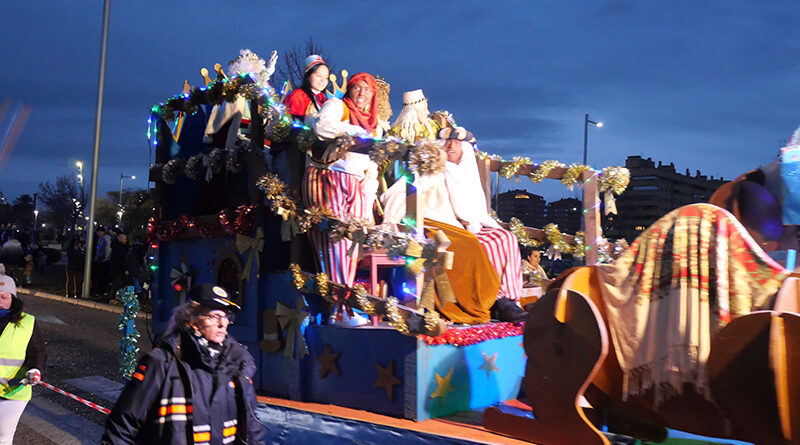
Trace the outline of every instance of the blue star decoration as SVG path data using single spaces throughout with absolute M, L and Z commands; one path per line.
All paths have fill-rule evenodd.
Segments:
M 497 357 L 498 353 L 496 351 L 490 358 L 484 351 L 482 353 L 484 360 L 483 364 L 477 369 L 486 371 L 487 378 L 491 377 L 490 376 L 491 372 L 496 372 L 500 370 L 495 364 Z

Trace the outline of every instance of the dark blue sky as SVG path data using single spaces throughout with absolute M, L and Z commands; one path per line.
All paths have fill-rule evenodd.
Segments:
M 149 107 L 178 91 L 184 79 L 200 84 L 199 68 L 234 59 L 240 48 L 249 48 L 262 56 L 303 44 L 310 35 L 323 46 L 335 65 L 352 73 L 363 71 L 381 74 L 392 84 L 392 108 L 399 113 L 402 91 L 423 88 L 432 110 L 446 109 L 477 136 L 482 149 L 505 156 L 526 155 L 537 161 L 555 159 L 568 163 L 582 160 L 584 112 L 607 126 L 589 129 L 589 162 L 594 168 L 623 164 L 627 155 L 636 154 L 675 164 L 678 171 L 699 169 L 705 174 L 730 178 L 774 159 L 781 144 L 800 123 L 800 2 L 692 1 L 661 2 L 626 1 L 352 2 L 336 6 L 331 2 L 196 2 L 192 8 L 183 2 L 116 1 L 112 5 L 105 107 L 99 176 L 100 193 L 118 188 L 120 173 L 138 176 L 125 185 L 144 187 L 148 163 L 145 129 Z M 0 189 L 10 198 L 37 190 L 39 182 L 75 171 L 74 160 L 91 158 L 103 2 L 27 2 L 5 3 L 0 17 L 1 101 L 6 98 L 33 106 L 31 117 L 9 161 L 0 172 Z M 562 185 L 528 187 L 549 198 L 558 197 Z M 504 188 L 530 185 L 528 180 L 518 184 L 505 181 Z

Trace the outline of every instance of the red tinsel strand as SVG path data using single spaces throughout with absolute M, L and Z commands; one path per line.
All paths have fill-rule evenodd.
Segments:
M 524 330 L 525 322 L 519 322 L 517 323 L 498 323 L 462 328 L 450 328 L 444 333 L 436 337 L 432 337 L 424 335 L 419 336 L 429 345 L 441 345 L 448 344 L 456 346 L 467 346 L 494 339 L 498 339 L 513 336 L 522 335 Z

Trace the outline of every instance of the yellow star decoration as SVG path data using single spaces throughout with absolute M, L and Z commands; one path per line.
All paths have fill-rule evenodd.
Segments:
M 482 353 L 484 360 L 483 364 L 478 368 L 486 371 L 487 378 L 489 378 L 491 372 L 495 372 L 500 370 L 495 364 L 495 361 L 497 358 L 498 353 L 496 351 L 490 358 L 484 351 Z
M 441 404 L 444 404 L 446 399 L 447 394 L 455 390 L 450 381 L 452 377 L 454 367 L 451 367 L 449 371 L 445 377 L 441 377 L 438 373 L 435 373 L 437 382 L 437 387 L 435 391 L 431 394 L 430 398 L 432 399 L 439 396 Z
M 336 375 L 341 376 L 341 373 L 336 362 L 341 354 L 340 352 L 335 352 L 335 353 L 331 351 L 329 345 L 325 345 L 323 353 L 316 359 L 321 363 L 320 372 L 320 379 L 324 379 L 330 371 L 333 371 Z
M 394 362 L 391 360 L 385 368 L 376 363 L 375 365 L 379 375 L 378 379 L 373 383 L 373 387 L 377 388 L 384 387 L 390 402 L 393 401 L 393 387 L 396 385 L 403 384 L 401 380 L 394 376 Z

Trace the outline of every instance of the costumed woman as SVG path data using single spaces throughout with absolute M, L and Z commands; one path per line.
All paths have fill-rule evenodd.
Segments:
M 284 104 L 288 112 L 294 120 L 301 122 L 305 122 L 307 115 L 312 118 L 316 118 L 321 108 L 327 99 L 325 91 L 328 85 L 329 73 L 329 68 L 320 55 L 310 55 L 304 60 L 305 66 L 304 75 L 301 86 L 290 93 L 284 100 Z
M 516 321 L 524 318 L 526 314 L 519 306 L 523 288 L 521 256 L 518 241 L 512 232 L 502 228 L 496 220 L 489 215 L 475 157 L 473 144 L 475 140 L 471 133 L 460 127 L 451 128 L 447 127 L 439 131 L 438 137 L 444 141 L 448 159 L 445 175 L 445 180 L 455 214 L 458 219 L 467 230 L 475 234 L 483 246 L 501 281 L 500 290 L 497 296 L 497 302 L 493 308 L 494 318 L 510 321 Z
M 329 208 L 336 217 L 344 219 L 351 217 L 361 218 L 371 223 L 373 219 L 373 207 L 379 182 L 377 178 L 377 165 L 365 154 L 351 152 L 335 153 L 336 147 L 331 142 L 321 155 L 312 153 L 311 160 L 303 180 L 303 195 L 306 208 L 315 206 Z M 322 106 L 318 118 L 310 125 L 320 141 L 330 141 L 341 135 L 369 137 L 382 137 L 385 123 L 379 121 L 376 94 L 378 86 L 374 77 L 367 73 L 357 73 L 349 79 L 344 99 L 331 98 Z M 356 272 L 357 256 L 348 254 L 352 241 L 346 240 L 332 242 L 327 235 L 313 228 L 309 234 L 323 272 L 334 282 L 352 287 Z
M 4 274 L 4 270 L 0 265 L 0 318 L 0 445 L 11 445 L 20 418 L 32 394 L 31 385 L 37 384 L 41 379 L 41 369 L 45 369 L 46 354 L 34 316 L 23 312 L 23 302 L 17 297 L 16 286 L 12 278 Z
M 228 292 L 220 286 L 204 284 L 191 289 L 190 296 L 192 300 L 176 308 L 168 328 L 158 346 L 142 358 L 108 417 L 102 440 L 102 444 L 189 444 L 193 443 L 222 444 L 263 444 L 264 427 L 253 412 L 257 402 L 252 379 L 256 369 L 254 359 L 247 350 L 227 333 L 227 329 L 240 307 L 228 299 Z

